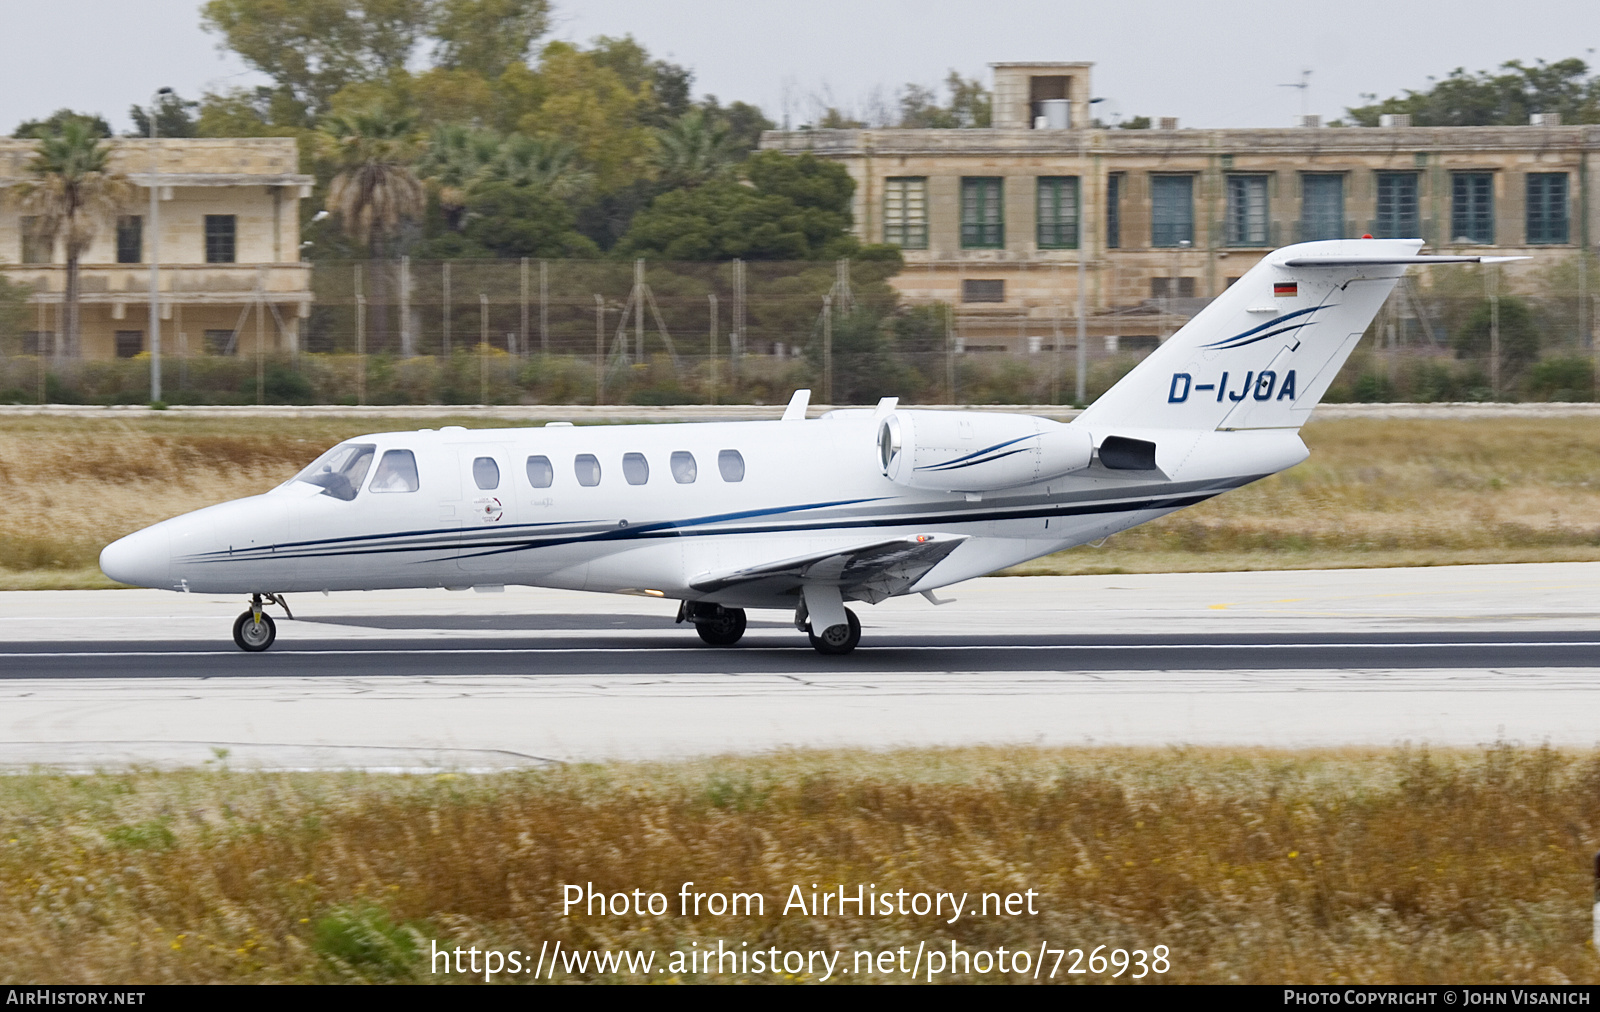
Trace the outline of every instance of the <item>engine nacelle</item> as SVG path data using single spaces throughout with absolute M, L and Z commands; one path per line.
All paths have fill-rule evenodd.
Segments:
M 891 413 L 878 424 L 878 459 L 884 475 L 899 484 L 920 489 L 942 491 L 988 491 L 1033 484 L 1089 466 L 1094 449 L 1089 433 L 1042 417 L 995 413 L 899 410 Z

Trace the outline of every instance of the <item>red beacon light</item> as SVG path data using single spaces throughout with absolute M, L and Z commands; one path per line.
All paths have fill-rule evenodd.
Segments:
M 1364 234 L 1360 237 L 1363 239 L 1373 239 L 1374 237 L 1370 234 Z

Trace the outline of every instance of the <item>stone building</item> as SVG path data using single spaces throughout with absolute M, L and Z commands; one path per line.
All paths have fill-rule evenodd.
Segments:
M 293 138 L 112 140 L 111 168 L 134 183 L 134 198 L 116 219 L 100 222 L 92 245 L 81 260 L 81 349 L 61 348 L 66 266 L 61 242 L 42 249 L 15 198 L 0 204 L 0 269 L 10 281 L 29 287 L 29 322 L 19 349 L 25 354 L 77 353 L 88 358 L 131 357 L 149 349 L 149 186 L 159 185 L 159 281 L 162 348 L 164 355 L 255 354 L 259 342 L 264 352 L 293 351 L 312 302 L 310 267 L 300 259 L 299 202 L 310 195 L 314 178 L 298 172 L 297 146 Z M 35 149 L 32 140 L 0 140 L 0 185 L 8 194 L 29 176 L 26 166 Z
M 862 242 L 899 244 L 908 266 L 895 283 L 909 301 L 944 301 L 956 306 L 957 341 L 967 351 L 1037 352 L 1074 339 L 1081 265 L 1089 333 L 1116 344 L 1152 346 L 1273 248 L 1304 240 L 1363 236 L 1424 238 L 1431 250 L 1530 254 L 1539 261 L 1568 256 L 1599 238 L 1600 216 L 1590 164 L 1600 146 L 1600 126 L 1560 126 L 1552 115 L 1516 127 L 1416 128 L 1393 116 L 1378 128 L 1323 128 L 1314 116 L 1288 129 L 1181 129 L 1175 120 L 1159 120 L 1153 130 L 1105 129 L 1092 124 L 1089 63 L 1001 63 L 993 65 L 993 128 L 775 131 L 763 135 L 762 147 L 793 153 L 808 152 L 845 164 L 856 182 L 855 223 Z

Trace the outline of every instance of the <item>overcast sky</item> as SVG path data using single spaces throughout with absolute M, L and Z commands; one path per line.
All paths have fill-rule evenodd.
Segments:
M 1385 96 L 1428 86 L 1428 80 L 1462 65 L 1472 72 L 1508 61 L 1581 57 L 1593 66 L 1600 41 L 1600 5 L 1590 0 L 1350 0 L 1316 5 L 1257 0 L 1075 2 L 1071 0 L 684 0 L 556 0 L 554 37 L 583 42 L 597 35 L 632 34 L 653 53 L 692 68 L 696 93 L 756 102 L 775 120 L 807 121 L 821 96 L 845 108 L 863 109 L 875 96 L 892 101 L 895 90 L 908 81 L 937 84 L 951 68 L 989 83 L 988 62 L 1023 60 L 1094 61 L 1094 88 L 1101 116 L 1179 116 L 1183 126 L 1286 126 L 1301 110 L 1302 92 L 1290 87 L 1309 68 L 1308 111 L 1335 118 L 1369 91 Z M 6 0 L 7 58 L 0 66 L 0 130 L 9 134 L 16 124 L 65 106 L 104 114 L 118 132 L 129 129 L 128 106 L 169 85 L 186 97 L 260 81 L 199 27 L 198 0 Z

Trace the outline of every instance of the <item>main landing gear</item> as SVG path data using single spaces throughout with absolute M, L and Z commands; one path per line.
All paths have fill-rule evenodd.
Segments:
M 861 625 L 855 614 L 848 609 L 844 609 L 847 623 L 832 625 L 818 634 L 813 630 L 809 622 L 805 627 L 813 648 L 822 654 L 837 655 L 847 654 L 855 649 L 861 639 Z
M 736 644 L 745 633 L 747 622 L 745 610 L 737 608 L 727 608 L 721 605 L 698 602 L 684 602 L 680 608 L 677 622 L 689 621 L 695 624 L 697 633 L 705 643 L 715 646 L 730 646 Z
M 294 617 L 282 595 L 267 593 L 251 594 L 251 607 L 237 618 L 233 627 L 233 638 L 239 648 L 248 652 L 259 652 L 267 650 L 275 642 L 276 628 L 274 620 L 263 611 L 264 603 L 271 603 L 282 607 L 290 620 Z
M 693 622 L 699 636 L 706 643 L 715 646 L 730 646 L 742 639 L 747 623 L 745 610 L 702 602 L 682 602 L 676 622 Z M 859 644 L 862 626 L 854 613 L 837 602 L 835 597 L 836 618 L 843 618 L 818 633 L 813 628 L 808 611 L 803 603 L 796 613 L 796 626 L 807 634 L 814 649 L 823 654 L 834 655 L 848 654 Z

